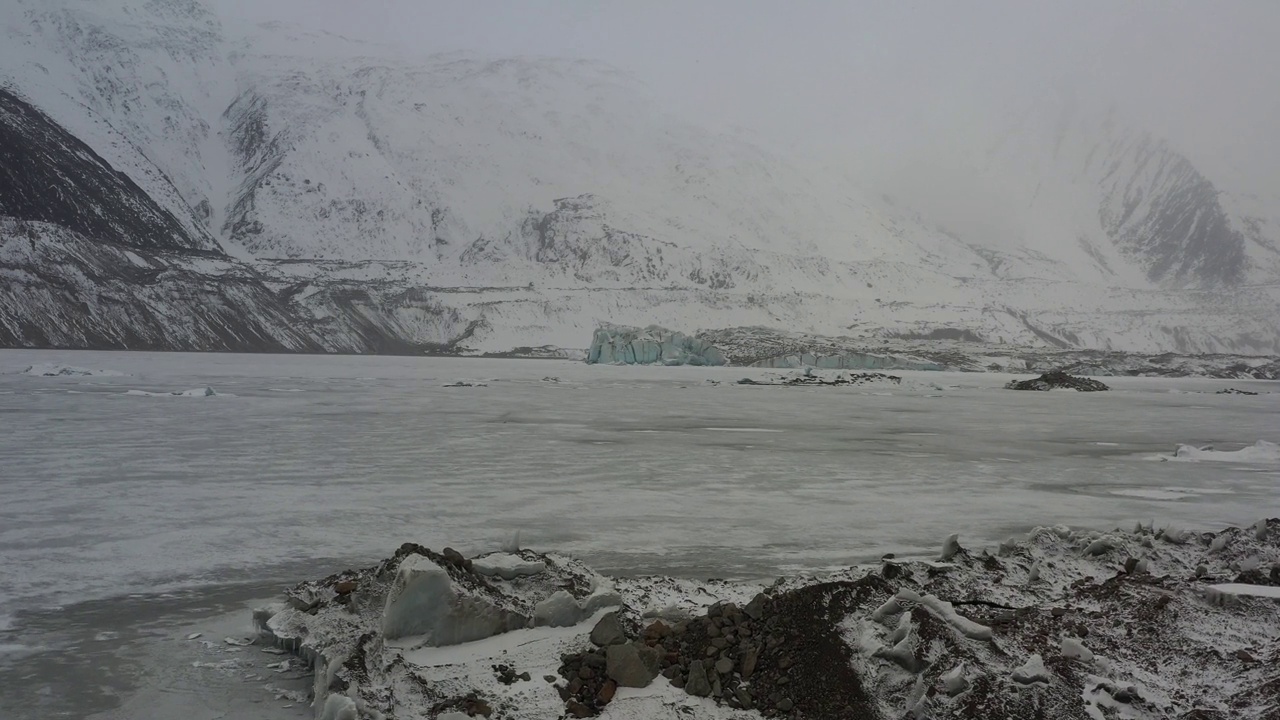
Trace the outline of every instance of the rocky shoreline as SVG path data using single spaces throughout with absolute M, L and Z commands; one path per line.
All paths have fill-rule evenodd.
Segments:
M 254 613 L 262 641 L 282 647 L 311 663 L 315 671 L 314 704 L 317 718 L 551 718 L 570 717 L 799 718 L 1074 719 L 1275 720 L 1280 714 L 1280 522 L 1274 519 L 1210 534 L 1147 526 L 1104 532 L 1041 527 L 990 550 L 966 550 L 953 535 L 935 560 L 886 557 L 878 564 L 760 584 L 658 577 L 606 578 L 573 558 L 515 548 L 468 558 L 450 549 L 437 553 L 409 543 L 377 567 L 347 571 L 290 589 L 284 602 Z

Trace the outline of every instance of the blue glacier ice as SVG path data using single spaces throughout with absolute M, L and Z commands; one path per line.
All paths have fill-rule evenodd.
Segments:
M 718 348 L 704 340 L 654 325 L 644 328 L 609 325 L 602 325 L 594 333 L 587 359 L 587 363 L 612 364 L 647 364 L 717 366 L 726 364 L 725 357 Z

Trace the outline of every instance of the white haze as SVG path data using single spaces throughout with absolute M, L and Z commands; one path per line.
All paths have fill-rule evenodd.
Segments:
M 1272 2 L 1012 2 L 950 3 L 808 2 L 786 3 L 727 0 L 620 2 L 573 0 L 527 2 L 388 0 L 366 3 L 325 0 L 212 0 L 227 21 L 283 21 L 382 44 L 404 55 L 465 51 L 491 56 L 536 55 L 597 59 L 635 75 L 676 114 L 844 169 L 874 192 L 887 192 L 965 232 L 995 242 L 1018 234 L 999 189 L 974 181 L 986 151 L 1018 112 L 1040 99 L 1069 92 L 1087 109 L 1115 108 L 1124 119 L 1170 141 L 1225 190 L 1267 193 L 1280 184 L 1280 146 L 1271 141 L 1280 127 L 1280 47 L 1272 41 L 1280 20 L 1280 4 Z

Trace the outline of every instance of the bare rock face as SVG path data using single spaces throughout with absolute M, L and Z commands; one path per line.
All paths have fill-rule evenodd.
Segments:
M 1083 392 L 1106 391 L 1111 389 L 1103 383 L 1097 380 L 1070 375 L 1060 369 L 1043 374 L 1038 378 L 1022 381 L 1012 381 L 1006 385 L 1006 389 L 1044 391 L 1056 389 L 1070 389 Z

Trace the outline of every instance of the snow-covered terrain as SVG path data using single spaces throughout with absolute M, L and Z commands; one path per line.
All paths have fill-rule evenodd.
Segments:
M 992 157 L 1011 186 L 1009 210 L 1036 219 L 1013 247 L 938 228 L 938 222 L 837 172 L 668 115 L 629 75 L 593 62 L 548 58 L 408 57 L 379 46 L 278 26 L 243 28 L 198 2 L 15 0 L 0 7 L 0 140 L 20 154 L 0 171 L 0 343 L 21 346 L 453 353 L 507 352 L 551 346 L 583 350 L 600 322 L 695 330 L 753 326 L 862 337 L 968 334 L 985 342 L 1156 351 L 1280 354 L 1277 211 L 1259 195 L 1223 194 L 1176 149 L 1118 123 L 1035 108 Z

